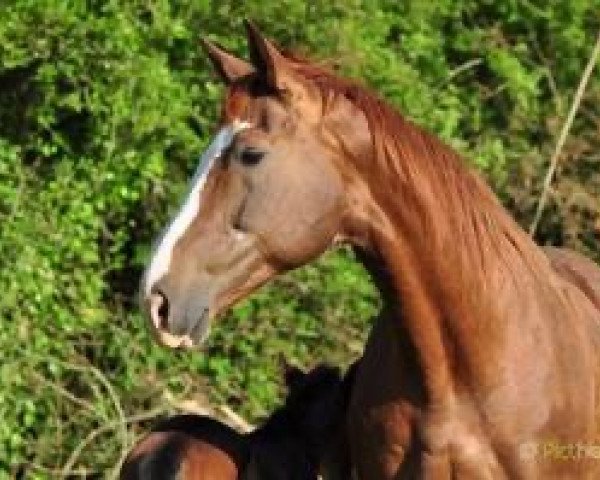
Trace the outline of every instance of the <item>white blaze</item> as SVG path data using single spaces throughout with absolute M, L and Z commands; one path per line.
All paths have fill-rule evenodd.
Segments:
M 146 273 L 144 282 L 145 295 L 150 295 L 152 286 L 164 276 L 169 270 L 173 249 L 176 243 L 184 234 L 200 211 L 200 197 L 210 171 L 215 162 L 231 144 L 236 133 L 250 126 L 247 122 L 236 121 L 224 127 L 219 131 L 211 143 L 201 156 L 198 167 L 191 181 L 188 195 L 180 210 L 173 220 L 164 231 L 153 253 L 150 264 Z

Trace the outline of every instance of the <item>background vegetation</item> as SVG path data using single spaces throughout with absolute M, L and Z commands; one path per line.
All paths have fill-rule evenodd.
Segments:
M 152 417 L 168 411 L 227 405 L 253 422 L 268 413 L 280 398 L 280 356 L 305 367 L 324 360 L 344 365 L 359 354 L 379 299 L 362 271 L 346 250 L 329 254 L 315 264 L 290 274 L 259 292 L 220 321 L 205 352 L 179 354 L 158 349 L 149 337 L 134 301 L 139 277 L 152 238 L 178 203 L 180 192 L 212 130 L 222 91 L 197 43 L 204 34 L 243 56 L 245 52 L 242 18 L 251 17 L 277 42 L 329 63 L 375 89 L 406 114 L 450 142 L 480 169 L 525 227 L 530 223 L 550 154 L 600 26 L 600 0 L 368 0 L 266 1 L 152 0 L 5 0 L 0 10 L 0 419 L 0 478 L 110 478 L 123 453 Z M 594 73 L 563 154 L 549 205 L 538 231 L 538 241 L 571 245 L 600 260 L 600 74 Z

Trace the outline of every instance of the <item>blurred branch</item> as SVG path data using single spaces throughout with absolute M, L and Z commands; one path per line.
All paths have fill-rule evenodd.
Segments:
M 96 411 L 93 405 L 87 401 L 74 395 L 63 387 L 47 379 L 35 371 L 32 375 L 36 380 L 59 394 L 74 403 L 93 414 Z
M 533 237 L 535 234 L 546 204 L 550 189 L 553 177 L 557 167 L 559 158 L 579 107 L 584 93 L 600 53 L 600 32 L 599 32 L 590 58 L 583 73 L 567 118 L 563 126 L 552 156 L 538 204 L 537 210 L 529 230 L 529 234 Z
M 120 457 L 122 461 L 126 456 L 129 448 L 127 424 L 132 422 L 139 421 L 140 416 L 126 418 L 118 395 L 111 383 L 102 371 L 83 359 L 78 363 L 53 360 L 66 369 L 90 375 L 105 389 L 113 405 L 118 419 L 105 425 L 91 432 L 85 440 L 78 445 L 65 465 L 62 470 L 62 478 L 72 474 L 72 468 L 77 460 L 83 448 L 99 435 L 110 429 L 119 430 L 121 448 Z M 97 409 L 89 402 L 78 397 L 63 387 L 45 379 L 39 373 L 34 373 L 35 378 L 48 387 L 54 389 L 57 393 L 90 412 L 97 413 Z M 88 385 L 98 399 L 103 397 L 98 385 L 90 381 Z M 108 478 L 114 479 L 118 478 L 120 463 L 118 461 Z M 150 412 L 152 419 L 157 413 Z M 144 414 L 140 418 L 145 419 L 148 414 Z M 165 410 L 161 408 L 160 413 Z
M 539 43 L 535 34 L 531 28 L 529 34 L 531 44 L 540 61 L 544 66 L 544 74 L 548 81 L 548 85 L 550 90 L 558 112 L 562 115 L 563 109 L 563 100 L 558 87 L 554 76 L 552 72 L 552 64 L 545 55 L 542 48 Z
M 104 374 L 98 369 L 96 367 L 90 366 L 89 368 L 93 375 L 103 384 L 112 400 L 116 411 L 120 420 L 121 453 L 120 458 L 124 460 L 127 454 L 129 445 L 124 413 L 118 396 L 113 387 Z M 120 468 L 120 462 L 118 462 L 115 467 L 110 478 L 117 478 Z
M 227 419 L 231 425 L 245 433 L 251 432 L 255 427 L 249 423 L 243 418 L 226 405 L 220 405 L 219 410 Z
M 458 66 L 449 72 L 448 76 L 444 83 L 448 83 L 457 76 L 464 72 L 482 64 L 484 60 L 481 58 L 474 58 Z

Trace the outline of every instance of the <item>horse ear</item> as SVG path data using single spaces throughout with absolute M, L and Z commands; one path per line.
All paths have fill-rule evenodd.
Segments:
M 284 381 L 286 386 L 289 390 L 294 390 L 302 383 L 305 378 L 307 374 L 303 372 L 300 368 L 290 364 L 283 360 L 281 363 L 283 370 Z
M 211 42 L 205 38 L 201 38 L 201 43 L 207 53 L 217 72 L 223 81 L 228 85 L 240 78 L 248 75 L 254 72 L 253 66 L 249 63 L 230 54 L 220 47 Z
M 289 66 L 289 62 L 279 51 L 276 46 L 263 36 L 254 23 L 246 19 L 244 22 L 247 32 L 248 45 L 251 61 L 259 75 L 265 80 L 266 85 L 275 90 L 280 92 L 291 91 L 294 79 L 294 75 Z

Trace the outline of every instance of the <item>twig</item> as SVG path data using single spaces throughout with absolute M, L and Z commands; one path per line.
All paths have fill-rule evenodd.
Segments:
M 102 372 L 94 366 L 90 366 L 89 369 L 104 386 L 112 400 L 116 411 L 120 420 L 121 440 L 121 453 L 120 458 L 125 458 L 129 447 L 127 439 L 128 439 L 127 430 L 126 426 L 124 422 L 125 416 L 118 396 L 111 384 Z M 120 466 L 118 463 L 113 470 L 112 474 L 110 476 L 111 479 L 117 479 Z
M 78 364 L 60 361 L 64 367 L 72 370 L 87 373 L 91 373 L 99 382 L 107 392 L 114 406 L 116 413 L 120 420 L 118 424 L 120 431 L 121 449 L 120 458 L 125 458 L 129 447 L 127 430 L 124 422 L 125 416 L 118 396 L 110 382 L 100 370 L 91 364 Z M 119 464 L 117 464 L 109 476 L 109 479 L 116 479 L 118 475 Z M 93 383 L 89 385 L 92 390 L 96 391 L 96 387 Z M 96 393 L 97 396 L 101 397 L 101 393 Z
M 600 31 L 597 38 L 590 58 L 583 73 L 567 118 L 560 133 L 559 138 L 555 147 L 545 179 L 543 187 L 538 204 L 536 213 L 529 229 L 529 235 L 534 236 L 543 213 L 559 158 L 579 107 L 584 93 L 600 53 Z
M 202 416 L 211 415 L 213 410 L 207 406 L 201 405 L 198 401 L 194 400 L 177 400 L 172 398 L 167 400 L 169 403 L 175 410 Z
M 547 78 L 549 87 L 552 93 L 556 106 L 558 112 L 562 113 L 563 107 L 563 103 L 562 98 L 560 95 L 558 87 L 553 74 L 552 73 L 551 63 L 544 54 L 536 36 L 530 28 L 530 33 L 529 37 L 532 44 L 535 52 L 538 56 L 543 64 L 545 69 L 545 74 Z
M 500 85 L 493 90 L 491 91 L 487 91 L 483 96 L 483 101 L 487 101 L 498 95 L 508 88 L 508 83 L 505 82 Z
M 226 405 L 221 405 L 219 408 L 220 412 L 226 416 L 229 421 L 243 433 L 247 433 L 252 431 L 255 427 L 249 423 L 243 418 Z
M 48 380 L 41 375 L 37 373 L 32 373 L 33 377 L 38 381 L 43 384 L 48 388 L 55 390 L 59 394 L 74 403 L 95 414 L 95 409 L 93 405 L 86 401 L 76 396 L 61 386 L 56 384 L 52 381 Z
M 482 64 L 484 60 L 481 58 L 473 58 L 450 71 L 448 77 L 444 80 L 444 84 L 449 82 L 457 76 L 466 71 Z
M 76 463 L 84 449 L 99 436 L 117 428 L 120 428 L 122 423 L 127 424 L 137 423 L 152 419 L 165 412 L 165 408 L 158 408 L 153 410 L 114 421 L 101 426 L 90 432 L 77 446 L 73 451 L 61 470 L 61 478 L 67 478 L 72 472 L 73 467 Z
M 27 464 L 29 468 L 51 476 L 51 478 L 55 478 L 61 475 L 61 470 L 57 468 L 53 468 L 44 466 L 34 462 Z M 76 470 L 73 470 L 67 473 L 70 475 L 76 475 L 81 477 L 86 478 L 85 476 L 88 471 L 85 469 L 80 469 Z

